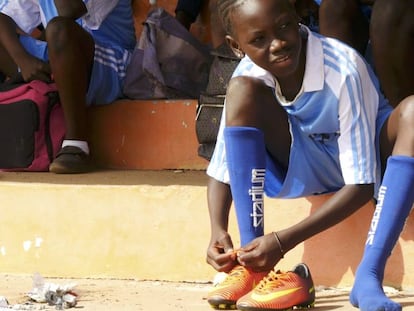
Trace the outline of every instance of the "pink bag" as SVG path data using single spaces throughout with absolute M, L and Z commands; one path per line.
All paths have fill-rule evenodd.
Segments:
M 50 163 L 60 149 L 65 133 L 65 128 L 63 112 L 55 84 L 48 84 L 44 82 L 35 80 L 29 83 L 19 84 L 10 84 L 4 83 L 0 87 L 0 170 L 7 171 L 48 171 Z

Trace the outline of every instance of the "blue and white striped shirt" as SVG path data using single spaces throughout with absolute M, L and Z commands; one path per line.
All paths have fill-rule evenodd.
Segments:
M 337 40 L 323 37 L 302 26 L 308 37 L 307 46 L 307 62 L 301 91 L 292 102 L 287 102 L 281 94 L 277 81 L 272 75 L 256 65 L 246 56 L 235 70 L 233 76 L 250 76 L 262 79 L 266 85 L 275 90 L 275 95 L 288 114 L 292 139 L 289 166 L 286 174 L 282 174 L 283 178 L 277 178 L 278 174 L 270 173 L 279 169 L 268 159 L 265 186 L 266 194 L 272 197 L 292 198 L 337 191 L 346 184 L 370 184 L 380 181 L 380 173 L 378 139 L 379 130 L 392 109 L 381 93 L 377 79 L 369 66 L 357 52 Z M 208 175 L 222 182 L 229 183 L 229 175 L 226 161 L 223 131 L 225 124 L 225 107 L 224 109 L 215 151 L 207 170 Z
M 88 10 L 86 14 L 76 21 L 93 37 L 95 44 L 94 62 L 86 100 L 88 105 L 95 104 L 106 104 L 123 96 L 122 90 L 127 68 L 129 64 L 132 52 L 136 44 L 136 40 L 131 0 L 83 0 Z M 54 0 L 0 0 L 0 11 L 13 19 L 23 32 L 29 34 L 40 24 L 46 25 L 50 20 L 58 15 Z M 33 55 L 43 60 L 48 60 L 47 44 L 27 36 L 21 36 L 20 39 L 26 50 Z
M 79 23 L 85 29 L 91 33 L 97 41 L 104 41 L 115 42 L 119 45 L 127 49 L 133 49 L 135 45 L 135 32 L 131 4 L 131 0 L 82 0 L 85 4 L 88 10 L 87 14 L 79 19 Z M 41 24 L 45 27 L 50 20 L 58 14 L 53 0 L 0 0 L 0 12 L 12 17 L 21 30 L 29 35 L 37 26 Z

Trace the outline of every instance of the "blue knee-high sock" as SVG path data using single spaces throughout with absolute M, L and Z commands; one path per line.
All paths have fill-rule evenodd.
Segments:
M 398 239 L 413 205 L 414 201 L 414 158 L 403 156 L 392 156 L 387 160 L 387 165 L 382 184 L 379 191 L 377 205 L 371 223 L 362 260 L 357 270 L 356 276 L 353 288 L 350 296 L 350 300 L 353 305 L 364 311 L 400 311 L 402 307 L 385 296 L 382 287 L 385 266 L 388 258 Z
M 224 131 L 224 135 L 226 150 L 226 159 L 228 163 L 230 183 L 240 235 L 241 243 L 242 247 L 257 237 L 262 236 L 264 232 L 263 216 L 264 181 L 266 162 L 266 152 L 263 133 L 259 129 L 248 127 L 227 127 Z

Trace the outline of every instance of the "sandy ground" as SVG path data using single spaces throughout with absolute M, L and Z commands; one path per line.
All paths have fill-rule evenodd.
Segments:
M 81 309 L 87 311 L 115 310 L 136 311 L 142 310 L 157 311 L 213 311 L 204 298 L 212 284 L 192 283 L 181 283 L 154 281 L 120 280 L 106 279 L 59 279 L 49 278 L 44 281 L 62 286 L 74 283 L 78 298 L 77 306 L 68 310 Z M 0 275 L 0 296 L 6 297 L 13 310 L 56 310 L 56 306 L 49 306 L 44 303 L 36 303 L 29 300 L 27 294 L 34 287 L 32 276 L 20 276 Z M 327 289 L 317 288 L 317 298 L 314 310 L 320 311 L 335 310 L 357 310 L 348 303 L 348 289 Z M 395 291 L 389 295 L 403 305 L 403 310 L 409 310 L 414 311 L 414 292 L 399 292 Z M 0 310 L 10 310 L 1 307 Z

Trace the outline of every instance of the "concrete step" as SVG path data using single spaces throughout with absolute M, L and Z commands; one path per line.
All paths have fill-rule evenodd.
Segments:
M 36 272 L 49 277 L 135 279 L 178 281 L 211 281 L 215 275 L 215 271 L 205 263 L 205 254 L 209 238 L 209 222 L 206 200 L 206 176 L 204 171 L 170 170 L 149 171 L 145 170 L 107 170 L 81 175 L 56 175 L 48 173 L 0 173 L 0 273 L 32 275 Z M 316 285 L 350 287 L 363 249 L 366 233 L 374 207 L 370 203 L 345 222 L 297 246 L 278 264 L 278 268 L 289 269 L 299 262 L 305 262 L 310 266 Z M 288 200 L 265 199 L 266 213 L 265 224 L 266 232 L 277 230 L 296 223 L 317 209 L 328 196 Z M 414 254 L 412 216 L 408 221 L 400 240 L 389 261 L 385 279 L 387 285 L 399 288 L 412 288 L 414 284 L 414 268 L 412 259 Z M 230 231 L 233 235 L 235 245 L 239 244 L 233 212 L 230 219 Z
M 196 100 L 189 100 L 120 100 L 110 105 L 89 108 L 90 139 L 92 155 L 103 171 L 79 175 L 56 175 L 48 173 L 0 173 L 0 274 L 15 274 L 32 275 L 37 272 L 46 277 L 75 278 L 104 278 L 175 281 L 211 281 L 217 272 L 204 262 L 210 231 L 206 199 L 206 161 L 198 157 L 195 130 Z M 323 286 L 346 287 L 352 285 L 354 273 L 361 257 L 374 206 L 368 204 L 344 222 L 306 241 L 287 254 L 276 267 L 285 270 L 291 269 L 297 262 L 305 262 L 310 266 L 315 283 Z M 413 217 L 410 217 L 387 266 L 385 277 L 385 285 L 405 289 L 414 288 L 414 262 L 408 259 L 414 256 Z M 318 209 L 328 196 L 290 200 L 265 199 L 266 211 L 265 224 L 266 232 L 282 229 L 299 221 Z M 133 1 L 137 32 L 149 8 L 148 1 Z M 229 228 L 236 246 L 239 244 L 235 216 L 232 210 Z M 162 0 L 158 3 L 172 12 L 176 2 Z M 206 30 L 201 19 L 198 29 L 198 37 L 203 38 Z

